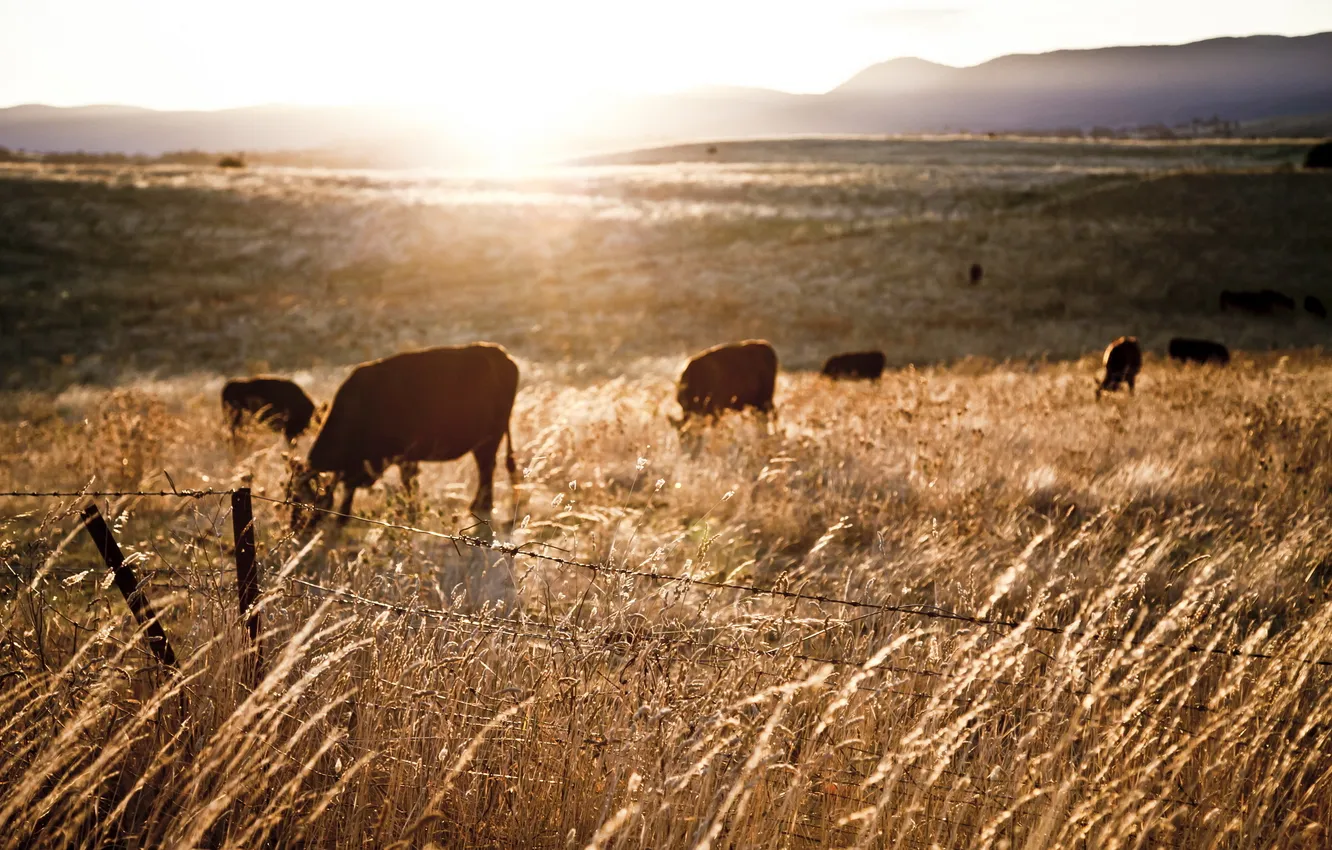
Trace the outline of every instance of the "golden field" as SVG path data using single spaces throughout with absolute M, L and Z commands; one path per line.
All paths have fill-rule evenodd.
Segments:
M 358 522 L 296 539 L 280 506 L 256 501 L 268 678 L 247 688 L 226 497 L 100 499 L 182 658 L 179 675 L 153 665 L 76 518 L 86 499 L 7 498 L 0 505 L 4 633 L 0 666 L 0 843 L 6 846 L 371 847 L 1298 847 L 1326 844 L 1332 824 L 1332 662 L 1331 370 L 1320 352 L 1332 326 L 1305 313 L 1249 318 L 1216 311 L 1220 290 L 1274 287 L 1295 297 L 1332 295 L 1332 243 L 1324 236 L 1332 179 L 1288 168 L 1302 151 L 1278 144 L 1186 146 L 844 141 L 733 149 L 736 162 L 587 165 L 510 178 L 336 172 L 14 167 L 1 172 L 0 490 L 252 488 L 280 498 L 287 464 L 277 437 L 257 429 L 229 444 L 216 398 L 225 377 L 264 369 L 292 376 L 325 401 L 354 363 L 418 346 L 486 339 L 505 344 L 523 369 L 513 426 L 522 482 L 497 482 L 496 539 L 598 571 Z M 686 446 L 669 424 L 675 376 L 692 350 L 751 335 L 772 339 L 782 359 L 774 427 L 733 416 Z M 356 503 L 364 517 L 448 533 L 464 529 L 476 472 L 462 461 L 424 466 L 420 502 L 407 500 L 394 473 Z M 1100 347 L 1131 332 L 1149 352 L 1136 392 L 1092 400 Z M 829 383 L 814 374 L 825 355 L 857 347 L 883 348 L 893 366 L 877 384 Z M 1170 364 L 1160 354 L 1174 334 L 1221 339 L 1236 355 L 1227 369 Z M 979 260 L 987 278 L 971 288 L 965 269 Z

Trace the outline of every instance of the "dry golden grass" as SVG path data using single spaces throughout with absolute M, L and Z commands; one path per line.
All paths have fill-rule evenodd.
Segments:
M 652 375 L 579 387 L 540 385 L 521 392 L 514 427 L 527 468 L 515 505 L 503 487 L 498 513 L 516 509 L 520 526 L 504 538 L 556 545 L 543 551 L 650 571 L 1023 621 L 1016 629 L 681 586 L 504 558 L 380 527 L 328 528 L 310 551 L 283 535 L 279 511 L 258 503 L 271 674 L 252 694 L 238 683 L 241 642 L 232 584 L 225 499 L 119 505 L 118 533 L 162 597 L 175 599 L 167 627 L 186 661 L 179 680 L 153 669 L 134 640 L 121 602 L 96 584 L 95 552 L 80 535 L 57 551 L 74 520 L 44 501 L 9 504 L 5 559 L 25 580 L 6 603 L 5 843 L 90 845 L 128 835 L 132 845 L 328 845 L 579 846 L 807 845 L 1076 846 L 1302 846 L 1323 841 L 1331 812 L 1327 670 L 1299 659 L 1332 658 L 1328 523 L 1330 370 L 1316 359 L 1267 357 L 1212 371 L 1149 361 L 1136 398 L 1091 401 L 1093 364 L 892 372 L 878 385 L 833 385 L 808 375 L 783 378 L 775 434 L 741 418 L 723 423 L 692 456 L 655 411 L 670 385 Z M 279 490 L 283 470 L 277 443 L 258 434 L 239 456 L 223 449 L 212 399 L 186 382 L 28 402 L 3 471 L 13 486 L 78 484 L 88 471 L 114 486 L 160 485 L 166 468 L 179 486 L 227 486 L 249 479 L 261 494 Z M 460 527 L 474 472 L 461 462 L 431 469 L 421 506 L 405 505 L 392 482 L 360 502 L 362 514 L 447 530 Z M 297 579 L 439 614 L 404 614 L 327 599 Z M 1274 660 L 1184 651 L 1189 645 L 1279 654 Z M 1064 637 L 1032 630 L 1039 625 L 1070 625 Z M 189 701 L 183 726 L 176 690 Z
M 1156 181 L 1125 173 L 1007 211 L 1009 191 L 957 221 L 915 218 L 868 234 L 809 239 L 810 221 L 636 222 L 621 254 L 606 245 L 616 227 L 583 220 L 541 286 L 526 276 L 539 249 L 510 233 L 515 286 L 469 302 L 468 274 L 498 273 L 479 255 L 450 260 L 444 245 L 368 272 L 319 272 L 287 293 L 267 287 L 284 238 L 260 200 L 202 197 L 194 227 L 234 202 L 254 213 L 246 232 L 270 233 L 252 260 L 220 260 L 225 233 L 187 243 L 173 272 L 147 236 L 129 240 L 145 256 L 64 267 L 49 243 L 10 244 L 22 289 L 20 336 L 33 358 L 10 356 L 11 388 L 0 397 L 0 489 L 253 487 L 258 496 L 280 495 L 286 466 L 276 437 L 254 430 L 238 448 L 226 443 L 216 397 L 237 345 L 294 373 L 318 399 L 329 399 L 351 361 L 467 333 L 497 338 L 515 351 L 524 372 L 512 427 L 524 481 L 497 485 L 497 537 L 537 552 L 632 570 L 890 606 L 882 610 L 571 567 L 366 524 L 324 525 L 314 540 L 289 537 L 280 506 L 256 502 L 268 678 L 247 689 L 226 498 L 104 500 L 122 545 L 148 583 L 182 663 L 178 676 L 153 665 L 76 519 L 81 500 L 7 499 L 0 503 L 0 846 L 377 847 L 1307 847 L 1330 841 L 1332 749 L 1332 661 L 1331 369 L 1316 350 L 1237 354 L 1229 369 L 1178 367 L 1149 354 L 1136 394 L 1092 399 L 1095 355 L 1065 361 L 972 359 L 891 370 L 878 384 L 832 384 L 802 370 L 828 351 L 866 340 L 908 358 L 1088 352 L 1114 332 L 1193 325 L 1255 342 L 1316 342 L 1325 331 L 1308 319 L 1242 320 L 1205 313 L 1207 276 L 1222 265 L 1248 283 L 1277 255 L 1302 286 L 1326 269 L 1327 248 L 1298 223 L 1319 201 L 1305 174 L 1172 173 Z M 733 416 L 687 447 L 666 421 L 673 380 L 696 336 L 772 335 L 784 360 L 774 429 Z M 463 461 L 425 467 L 420 502 L 406 500 L 394 475 L 356 502 L 360 515 L 442 531 L 464 529 L 476 472 Z M 81 297 L 109 299 L 128 322 L 64 364 L 42 329 L 57 333 Z M 965 297 L 932 264 L 960 234 L 983 246 L 998 233 L 1010 247 L 982 257 L 997 279 Z M 38 222 L 70 213 L 49 181 L 35 181 L 0 212 Z M 1220 203 L 1228 187 L 1274 215 L 1285 192 L 1289 215 L 1233 224 L 1190 192 Z M 1154 313 L 1153 283 L 1178 276 L 1197 298 Z M 152 218 L 182 199 L 152 188 L 116 197 Z M 1122 291 L 1081 290 L 1072 270 L 1096 268 L 1127 276 Z M 437 226 L 448 213 L 383 207 L 404 230 Z M 945 176 L 973 204 L 988 184 L 965 169 Z M 135 339 L 167 352 L 129 369 L 120 361 Z M 347 299 L 272 306 L 327 284 Z M 343 220 L 331 200 L 280 214 Z M 413 306 L 439 328 L 393 327 Z M 448 282 L 444 295 L 415 287 L 432 269 Z M 68 285 L 64 318 L 41 300 Z M 1071 313 L 1039 317 L 1040 301 L 1058 298 Z M 194 262 L 218 262 L 218 270 L 190 283 Z M 640 262 L 662 276 L 623 281 Z M 215 286 L 227 299 L 182 304 Z M 284 315 L 294 338 L 266 337 Z M 658 179 L 631 171 L 621 190 Z M 530 215 L 548 235 L 558 217 Z M 949 619 L 951 611 L 1010 626 Z

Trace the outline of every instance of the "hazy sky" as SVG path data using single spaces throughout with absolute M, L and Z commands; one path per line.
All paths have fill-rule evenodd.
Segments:
M 479 117 L 496 98 L 553 109 L 596 90 L 667 91 L 714 83 L 775 87 L 792 91 L 824 91 L 872 62 L 909 54 L 960 66 L 1007 53 L 1119 44 L 1176 43 L 1220 35 L 1301 34 L 1332 29 L 1332 0 L 807 0 L 540 0 L 442 0 L 438 2 L 306 0 L 228 0 L 224 3 L 168 0 L 0 0 L 0 105 L 35 102 L 57 104 L 124 103 L 164 108 L 214 108 L 262 103 L 434 103 L 476 110 Z

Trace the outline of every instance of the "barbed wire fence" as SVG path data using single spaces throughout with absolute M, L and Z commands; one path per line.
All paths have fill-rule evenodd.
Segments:
M 1008 618 L 968 614 L 930 605 L 903 604 L 804 592 L 794 589 L 683 576 L 549 554 L 528 548 L 542 543 L 515 544 L 413 526 L 253 493 L 249 487 L 221 489 L 173 489 L 165 490 L 2 491 L 0 498 L 66 499 L 230 498 L 238 610 L 248 649 L 244 676 L 252 689 L 265 675 L 260 612 L 262 577 L 256 554 L 253 502 L 257 501 L 439 540 L 516 559 L 525 558 L 591 573 L 672 585 L 848 608 L 868 612 L 865 616 L 888 613 L 954 623 L 1106 642 L 1129 647 L 1156 647 L 1196 654 L 1289 663 L 1320 669 L 1332 668 L 1332 660 L 1191 643 L 1181 647 L 1157 640 L 1033 622 L 1028 618 Z M 319 597 L 341 604 L 476 628 L 515 639 L 587 646 L 594 637 L 607 638 L 575 627 L 542 624 L 489 612 L 480 615 L 384 601 L 302 578 L 286 577 L 288 598 Z M 178 661 L 150 597 L 149 589 L 128 564 L 95 502 L 88 502 L 80 512 L 82 528 L 89 534 L 138 626 L 148 651 L 164 667 L 175 669 Z M 651 629 L 619 635 L 626 646 L 646 642 L 670 650 L 688 647 L 701 651 L 696 657 L 677 653 L 674 657 L 705 664 L 707 656 L 785 659 L 852 668 L 864 668 L 870 659 L 832 656 L 791 650 L 810 638 L 804 635 L 783 646 L 759 647 L 714 640 L 701 641 L 685 633 Z M 1033 690 L 1037 684 L 883 662 L 879 667 L 887 672 L 941 679 L 961 678 L 970 683 Z M 985 792 L 990 777 L 978 777 L 959 771 L 944 771 L 955 774 L 963 784 L 952 791 L 966 791 L 989 801 L 1013 800 L 1012 796 Z M 866 691 L 971 705 L 973 698 L 879 686 Z M 1191 808 L 1226 809 L 1179 797 L 1148 798 Z M 1170 709 L 1205 714 L 1217 711 L 1205 704 L 1170 705 Z M 810 777 L 835 784 L 835 775 Z M 1288 743 L 1286 748 L 1298 751 L 1310 748 Z M 849 770 L 856 780 L 863 781 L 866 776 Z M 906 775 L 902 782 L 919 784 Z M 882 755 L 865 749 L 862 755 Z
M 994 617 L 955 611 L 933 605 L 884 602 L 805 592 L 784 587 L 724 581 L 645 570 L 603 562 L 586 561 L 530 550 L 527 546 L 545 546 L 539 542 L 513 544 L 469 535 L 428 529 L 355 514 L 349 514 L 311 504 L 257 494 L 247 487 L 230 489 L 181 489 L 146 491 L 2 491 L 0 498 L 184 498 L 229 497 L 232 503 L 233 533 L 237 562 L 239 605 L 247 617 L 257 598 L 260 578 L 255 556 L 253 500 L 439 540 L 516 559 L 523 558 L 588 572 L 667 584 L 857 609 L 874 614 L 890 613 L 984 627 L 1078 638 L 1132 648 L 1146 647 L 1236 658 L 1284 662 L 1322 669 L 1332 669 L 1332 659 L 1310 657 L 1191 643 L 1181 646 L 1154 639 L 1125 634 L 1093 631 L 1074 625 L 1051 625 L 1034 622 L 1030 617 Z M 360 604 L 424 616 L 459 615 L 421 607 L 404 607 L 309 582 L 298 581 L 309 588 L 336 594 Z M 843 666 L 860 666 L 865 660 L 807 656 L 803 659 Z M 85 529 L 101 515 L 93 504 L 84 509 Z M 247 630 L 254 639 L 258 622 L 247 618 Z M 941 671 L 902 671 L 945 676 Z M 780 654 L 780 648 L 762 651 L 770 655 Z

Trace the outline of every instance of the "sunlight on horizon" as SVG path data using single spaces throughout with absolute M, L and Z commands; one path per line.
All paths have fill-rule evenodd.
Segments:
M 674 92 L 710 85 L 762 87 L 794 92 L 824 92 L 876 62 L 909 55 L 952 65 L 973 65 L 1002 54 L 1123 44 L 1178 43 L 1216 36 L 1332 30 L 1332 4 L 1324 0 L 1276 0 L 1257 8 L 1240 0 L 1217 0 L 1203 17 L 1192 0 L 1129 0 L 1115 5 L 1059 0 L 831 0 L 819 5 L 768 0 L 677 0 L 668 5 L 601 0 L 572 0 L 560 5 L 504 0 L 464 6 L 385 0 L 377 3 L 235 0 L 222 11 L 216 7 L 147 0 L 111 4 L 71 0 L 0 7 L 0 104 L 126 104 L 167 109 L 213 109 L 263 104 L 380 106 L 412 112 L 417 123 L 454 132 L 489 150 L 499 162 L 518 162 L 556 138 L 576 136 L 595 110 L 613 122 L 617 95 Z

